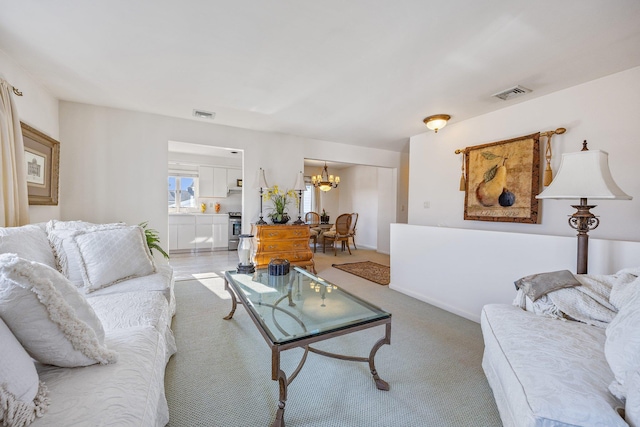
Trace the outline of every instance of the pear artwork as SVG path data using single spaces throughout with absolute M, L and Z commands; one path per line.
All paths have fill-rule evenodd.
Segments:
M 515 195 L 506 189 L 507 175 L 507 169 L 505 165 L 507 158 L 503 158 L 502 165 L 495 165 L 486 171 L 484 175 L 484 180 L 480 183 L 476 189 L 476 195 L 477 199 L 483 206 L 488 207 L 498 204 L 503 207 L 512 206 L 515 202 Z M 489 160 L 501 157 L 487 152 L 481 154 Z

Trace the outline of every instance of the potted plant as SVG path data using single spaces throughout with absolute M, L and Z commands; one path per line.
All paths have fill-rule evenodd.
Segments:
M 322 213 L 320 216 L 321 223 L 326 224 L 330 223 L 329 222 L 330 217 L 326 213 L 324 209 L 323 208 Z
M 159 244 L 160 240 L 158 231 L 154 229 L 148 228 L 148 222 L 143 222 L 138 225 L 143 228 L 145 234 L 146 240 L 147 245 L 151 253 L 153 253 L 153 249 L 155 249 L 162 254 L 165 259 L 169 259 L 169 255 L 162 248 Z
M 264 201 L 270 201 L 273 203 L 273 207 L 268 215 L 274 224 L 286 224 L 290 218 L 286 210 L 287 204 L 291 201 L 292 197 L 296 202 L 296 207 L 299 202 L 296 194 L 294 190 L 281 191 L 278 185 L 274 185 L 273 187 L 267 189 L 263 196 Z

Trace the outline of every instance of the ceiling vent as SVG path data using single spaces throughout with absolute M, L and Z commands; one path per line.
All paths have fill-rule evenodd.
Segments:
M 518 86 L 513 87 L 500 92 L 493 95 L 492 96 L 506 101 L 523 95 L 527 93 L 531 92 L 531 90 L 524 87 L 518 85 Z
M 201 110 L 195 110 L 194 108 L 193 112 L 193 116 L 206 119 L 213 120 L 215 116 L 215 113 Z

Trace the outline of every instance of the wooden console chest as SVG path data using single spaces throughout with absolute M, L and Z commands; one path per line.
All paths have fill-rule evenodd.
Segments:
M 315 273 L 315 267 L 312 253 L 309 242 L 310 236 L 310 231 L 309 226 L 305 224 L 299 225 L 260 225 L 252 224 L 252 233 L 254 236 L 254 243 L 256 252 L 255 257 L 255 263 L 257 268 L 266 268 L 272 259 L 285 259 L 289 261 L 291 265 L 307 267 L 311 267 L 311 271 Z

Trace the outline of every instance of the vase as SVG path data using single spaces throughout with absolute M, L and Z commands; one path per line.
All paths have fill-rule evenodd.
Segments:
M 273 217 L 271 219 L 274 225 L 275 224 L 286 224 L 290 219 L 290 218 L 287 213 L 283 213 L 285 214 L 282 214 L 281 219 L 279 220 Z

